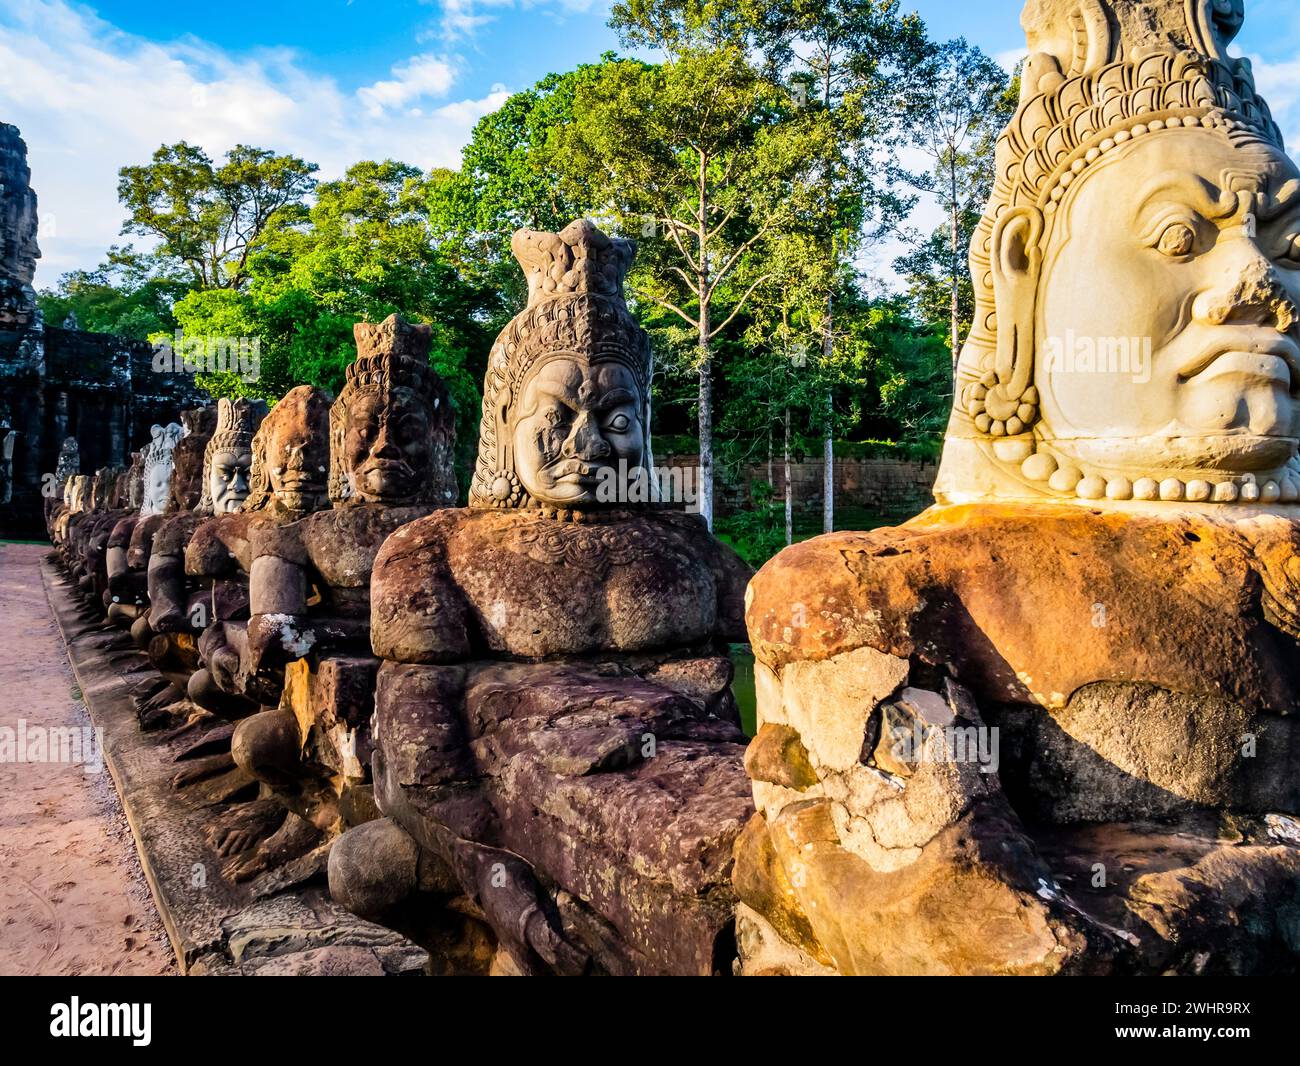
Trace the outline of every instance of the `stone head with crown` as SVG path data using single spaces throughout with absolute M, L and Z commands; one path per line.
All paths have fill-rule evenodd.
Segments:
M 201 498 L 196 511 L 204 515 L 220 515 L 239 511 L 249 493 L 253 438 L 267 412 L 266 403 L 245 398 L 223 398 L 218 401 L 216 427 L 205 448 L 202 472 Z
M 511 247 L 528 280 L 528 305 L 503 329 L 491 352 L 485 385 L 478 460 L 469 500 L 473 508 L 535 508 L 559 512 L 627 501 L 626 493 L 617 492 L 618 481 L 648 465 L 651 358 L 649 340 L 627 310 L 622 283 L 637 249 L 632 241 L 608 237 L 587 219 L 579 219 L 557 233 L 519 230 Z
M 241 506 L 242 512 L 259 512 L 277 520 L 294 521 L 325 506 L 329 452 L 328 418 L 332 401 L 328 392 L 316 386 L 301 385 L 289 390 L 264 418 L 252 439 L 248 494 Z
M 151 440 L 144 448 L 143 471 L 143 495 L 140 514 L 144 516 L 160 514 L 166 509 L 176 447 L 185 431 L 180 423 L 171 423 L 165 426 L 154 425 L 151 430 Z
M 1243 0 L 1102 3 L 1098 0 L 1029 0 L 1022 17 L 1029 45 L 1018 112 L 998 142 L 994 193 L 970 250 L 977 305 L 972 331 L 959 360 L 954 407 L 936 493 L 941 502 L 1036 498 L 1236 505 L 1294 504 L 1300 497 L 1300 309 L 1300 175 L 1255 87 L 1249 63 L 1225 52 L 1243 22 Z
M 455 502 L 457 492 L 452 463 L 455 427 L 448 389 L 428 362 L 433 333 L 430 325 L 409 323 L 396 314 L 377 324 L 362 322 L 353 327 L 358 352 L 356 360 L 347 366 L 345 384 L 330 411 L 331 459 L 329 494 L 335 506 L 376 502 L 403 507 L 428 503 L 444 507 Z

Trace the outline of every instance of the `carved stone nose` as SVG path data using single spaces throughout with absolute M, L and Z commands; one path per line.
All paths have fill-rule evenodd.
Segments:
M 1274 266 L 1252 245 L 1252 255 L 1235 271 L 1235 275 L 1224 285 L 1198 296 L 1193 306 L 1195 320 L 1213 325 L 1236 324 L 1272 325 L 1282 332 L 1289 332 L 1300 317 L 1300 312 L 1278 277 Z
M 566 456 L 585 460 L 603 458 L 610 453 L 611 447 L 602 435 L 596 422 L 590 412 L 583 412 L 579 415 L 572 432 L 565 443 L 564 450 Z
M 386 425 L 381 424 L 371 447 L 371 454 L 380 457 L 389 458 L 397 456 L 398 451 L 389 433 Z

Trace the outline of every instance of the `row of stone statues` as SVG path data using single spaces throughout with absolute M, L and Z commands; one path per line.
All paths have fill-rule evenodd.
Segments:
M 335 897 L 367 917 L 399 913 L 461 946 L 443 965 L 499 972 L 711 972 L 731 965 L 730 849 L 751 809 L 727 643 L 743 640 L 743 591 L 751 572 L 694 517 L 666 505 L 608 504 L 599 497 L 612 472 L 649 468 L 650 344 L 626 308 L 622 282 L 634 249 L 581 220 L 558 234 L 520 232 L 514 249 L 530 280 L 529 306 L 506 327 L 490 355 L 479 454 L 467 509 L 456 509 L 451 398 L 429 363 L 430 329 L 395 318 L 356 327 L 358 353 L 337 399 L 309 385 L 290 390 L 268 414 L 262 404 L 229 399 L 156 430 L 132 472 L 100 471 L 90 485 L 70 477 L 64 506 L 50 512 L 51 534 L 84 594 L 147 650 L 160 676 L 139 698 L 142 726 L 199 732 L 206 757 L 178 773 L 177 788 L 209 807 L 210 840 L 230 879 L 245 882 L 326 852 Z M 226 721 L 226 749 L 212 753 Z
M 1300 178 L 1243 62 L 1225 52 L 1243 17 L 1240 0 L 1029 0 L 1021 106 L 998 146 L 995 192 L 971 251 L 979 313 L 961 364 L 934 509 L 897 529 L 829 535 L 786 550 L 755 576 L 692 515 L 602 490 L 649 466 L 650 345 L 626 307 L 621 284 L 635 249 L 586 223 L 513 238 L 530 296 L 491 349 L 469 507 L 454 507 L 449 400 L 427 363 L 428 330 L 396 320 L 357 327 L 358 355 L 338 400 L 301 386 L 271 410 L 231 403 L 158 431 L 132 472 L 71 478 L 50 530 L 84 593 L 147 646 L 162 675 L 141 698 L 142 723 L 199 730 L 205 755 L 176 781 L 210 807 L 211 840 L 234 880 L 324 868 L 336 901 L 421 939 L 446 971 L 510 973 L 978 974 L 1295 972 L 1300 951 L 1300 682 Z M 747 745 L 739 727 L 727 644 L 748 639 L 756 655 L 757 733 Z

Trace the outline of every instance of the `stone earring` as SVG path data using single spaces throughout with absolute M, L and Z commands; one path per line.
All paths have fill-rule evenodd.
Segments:
M 1038 394 L 1032 383 L 1034 367 L 1034 323 L 1038 281 L 1041 270 L 1041 241 L 1044 227 L 1043 216 L 1035 207 L 1027 206 L 1009 209 L 998 221 L 992 236 L 991 270 L 998 317 L 997 344 L 994 365 L 965 390 L 964 403 L 978 430 L 993 437 L 1015 436 L 1027 431 L 1038 419 Z

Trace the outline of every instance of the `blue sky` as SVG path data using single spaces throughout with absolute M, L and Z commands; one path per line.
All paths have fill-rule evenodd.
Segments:
M 357 159 L 393 157 L 422 166 L 454 166 L 476 120 L 550 71 L 565 70 L 619 46 L 607 24 L 608 0 L 302 0 L 223 0 L 222 4 L 151 0 L 0 0 L 0 119 L 23 129 L 43 220 L 38 285 L 50 285 L 65 270 L 95 265 L 118 236 L 122 216 L 115 193 L 117 167 L 145 160 L 158 144 L 185 138 L 217 157 L 239 141 L 296 153 L 321 164 L 321 177 L 332 178 Z M 1247 0 L 1247 24 L 1236 50 L 1255 59 L 1260 85 L 1294 144 L 1300 141 L 1300 4 L 1295 0 Z M 1018 57 L 1023 41 L 1018 22 L 1022 0 L 912 0 L 935 37 L 964 36 L 1009 64 Z M 922 204 L 915 222 L 927 226 L 933 207 Z

